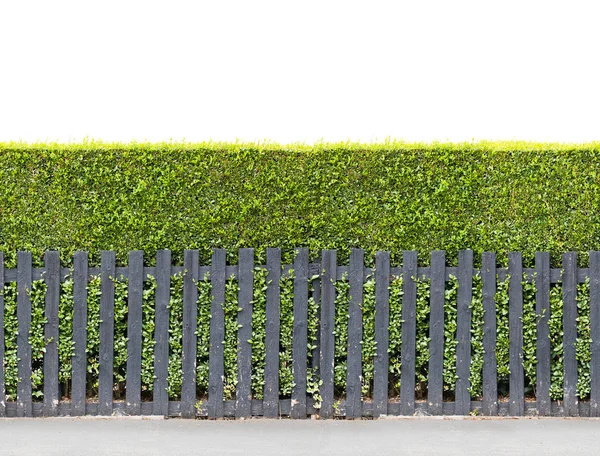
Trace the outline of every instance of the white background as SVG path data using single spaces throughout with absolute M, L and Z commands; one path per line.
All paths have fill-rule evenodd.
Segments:
M 426 141 L 437 140 L 506 139 L 582 142 L 600 139 L 600 1 L 466 0 L 355 1 L 311 0 L 112 1 L 0 0 L 0 140 L 43 140 L 74 141 L 86 137 L 108 141 L 151 140 L 269 140 L 278 142 L 400 139 Z

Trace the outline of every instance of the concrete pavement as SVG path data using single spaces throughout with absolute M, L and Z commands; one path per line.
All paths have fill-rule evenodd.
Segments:
M 450 419 L 415 418 L 411 419 L 384 419 L 376 421 L 327 421 L 305 420 L 301 421 L 256 419 L 244 421 L 221 421 L 162 419 L 43 418 L 25 419 L 0 419 L 0 456 L 139 455 L 149 456 L 202 455 L 218 456 L 223 455 L 341 455 L 345 456 L 362 455 L 486 455 L 592 455 L 600 453 L 600 420 L 596 419 Z

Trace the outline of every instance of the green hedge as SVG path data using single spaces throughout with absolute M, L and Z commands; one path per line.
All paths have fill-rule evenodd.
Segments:
M 144 249 L 150 262 L 157 249 L 170 248 L 179 262 L 184 248 L 200 248 L 202 261 L 209 261 L 211 247 L 228 248 L 233 262 L 238 247 L 254 247 L 262 259 L 266 247 L 282 247 L 285 261 L 290 262 L 294 247 L 308 246 L 314 258 L 322 248 L 337 248 L 343 261 L 353 246 L 369 251 L 390 250 L 394 264 L 400 262 L 402 250 L 418 250 L 423 263 L 433 249 L 446 249 L 450 263 L 455 263 L 459 249 L 472 248 L 477 258 L 482 251 L 496 251 L 504 264 L 508 250 L 523 251 L 526 266 L 532 263 L 535 250 L 550 250 L 554 267 L 558 265 L 560 253 L 570 251 L 584 252 L 600 248 L 600 193 L 596 189 L 600 171 L 600 143 L 569 145 L 521 143 L 411 144 L 395 142 L 373 145 L 351 143 L 285 146 L 273 144 L 110 144 L 87 142 L 72 145 L 0 143 L 0 247 L 11 265 L 18 249 L 32 250 L 38 264 L 45 249 L 61 249 L 64 264 L 74 250 L 89 250 L 97 263 L 100 249 L 115 249 L 121 263 L 131 249 Z
M 458 249 L 473 248 L 476 260 L 482 251 L 496 251 L 500 265 L 505 265 L 507 251 L 523 251 L 525 266 L 532 266 L 535 250 L 549 250 L 554 266 L 559 266 L 562 251 L 578 251 L 581 265 L 586 265 L 586 251 L 600 249 L 600 193 L 596 182 L 600 172 L 600 144 L 570 145 L 514 143 L 438 144 L 323 144 L 312 147 L 246 144 L 106 144 L 90 142 L 72 145 L 0 143 L 0 250 L 5 252 L 7 268 L 16 265 L 16 250 L 32 250 L 36 266 L 41 264 L 45 249 L 59 249 L 65 266 L 75 250 L 88 250 L 97 265 L 101 249 L 117 250 L 118 263 L 125 264 L 128 250 L 143 249 L 150 265 L 157 249 L 171 248 L 175 261 L 181 264 L 184 248 L 199 248 L 202 261 L 208 264 L 212 247 L 229 248 L 229 261 L 235 262 L 238 247 L 256 247 L 258 264 L 263 264 L 266 247 L 282 247 L 284 262 L 291 263 L 294 247 L 308 246 L 314 259 L 324 248 L 338 248 L 340 262 L 346 261 L 350 247 L 366 248 L 370 264 L 375 250 L 391 250 L 393 263 L 400 264 L 403 249 L 417 250 L 426 265 L 431 249 L 446 249 L 449 264 L 456 264 Z M 264 382 L 264 338 L 266 271 L 257 265 L 255 276 L 252 340 L 252 393 L 261 399 Z M 177 399 L 181 386 L 181 277 L 173 277 L 170 304 L 169 396 Z M 45 283 L 36 280 L 32 289 L 32 359 L 34 396 L 39 399 L 43 393 L 44 307 Z M 452 277 L 445 289 L 444 391 L 447 398 L 453 397 L 456 380 L 456 280 Z M 229 280 L 226 287 L 225 316 L 225 397 L 234 397 L 237 349 L 237 283 Z M 207 391 L 211 286 L 206 277 L 198 282 L 198 395 L 203 397 Z M 390 285 L 390 394 L 398 394 L 400 387 L 401 358 L 402 281 L 399 277 Z M 425 397 L 427 391 L 429 282 L 418 282 L 416 384 L 418 397 Z M 144 283 L 143 304 L 142 390 L 145 398 L 152 397 L 155 280 Z M 589 283 L 578 285 L 578 391 L 581 398 L 589 396 Z M 115 292 L 115 398 L 122 398 L 126 366 L 127 284 L 118 282 Z M 293 288 L 291 279 L 281 279 L 281 396 L 289 396 L 292 385 L 290 374 Z M 563 365 L 561 284 L 551 285 L 552 399 L 562 398 Z M 73 282 L 62 283 L 59 353 L 62 393 L 69 396 L 73 301 Z M 365 281 L 363 311 L 363 397 L 371 396 L 374 354 L 374 282 L 372 276 Z M 337 283 L 335 391 L 338 396 L 345 394 L 348 286 L 345 280 Z M 9 400 L 16 394 L 16 285 L 4 286 L 5 313 L 6 385 Z M 100 284 L 97 278 L 89 283 L 88 322 L 88 394 L 97 394 Z M 500 395 L 508 393 L 508 282 L 499 282 L 497 296 L 497 357 Z M 535 287 L 529 283 L 524 284 L 524 367 L 528 395 L 535 395 Z M 473 280 L 471 393 L 474 398 L 481 396 L 482 342 L 481 280 Z M 317 304 L 309 301 L 309 347 L 314 348 L 317 338 Z M 319 380 L 313 368 L 308 370 L 308 393 L 319 401 Z

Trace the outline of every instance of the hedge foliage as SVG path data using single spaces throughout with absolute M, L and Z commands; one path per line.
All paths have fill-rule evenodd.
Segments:
M 170 248 L 181 263 L 183 248 L 200 248 L 202 261 L 208 262 L 212 247 L 228 248 L 232 262 L 239 247 L 255 247 L 261 259 L 267 246 L 283 248 L 285 261 L 290 263 L 294 247 L 309 247 L 313 258 L 324 248 L 336 248 L 343 261 L 352 247 L 391 251 L 394 264 L 401 261 L 402 250 L 417 250 L 425 263 L 431 250 L 446 249 L 449 262 L 455 265 L 459 249 L 472 248 L 477 259 L 482 251 L 496 251 L 504 264 L 508 250 L 523 251 L 526 265 L 532 264 L 535 250 L 551 251 L 553 266 L 558 266 L 562 251 L 586 252 L 600 247 L 600 192 L 596 191 L 600 170 L 600 143 L 573 145 L 521 143 L 418 144 L 391 142 L 373 145 L 348 143 L 315 145 L 235 144 L 108 144 L 89 141 L 72 145 L 50 144 L 0 143 L 0 248 L 12 265 L 17 249 L 32 250 L 38 264 L 45 249 L 59 249 L 66 264 L 74 250 L 90 250 L 96 263 L 101 249 L 117 250 L 119 262 L 125 262 L 128 250 L 143 249 L 150 263 L 157 249 Z

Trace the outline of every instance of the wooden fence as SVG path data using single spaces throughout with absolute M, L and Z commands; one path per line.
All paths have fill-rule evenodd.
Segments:
M 61 268 L 58 251 L 46 251 L 44 268 L 32 268 L 32 253 L 19 251 L 17 269 L 4 269 L 4 257 L 0 252 L 0 277 L 2 283 L 17 282 L 18 353 L 17 402 L 0 401 L 0 416 L 112 415 L 119 414 L 220 418 L 226 416 L 241 418 L 254 416 L 304 418 L 317 413 L 321 418 L 424 414 L 437 415 L 466 415 L 475 411 L 484 415 L 533 415 L 600 416 L 600 252 L 590 252 L 590 268 L 577 268 L 576 253 L 564 253 L 561 269 L 550 269 L 549 253 L 536 253 L 534 269 L 523 268 L 521 253 L 509 253 L 508 268 L 497 268 L 495 253 L 483 253 L 481 270 L 473 268 L 473 251 L 459 251 L 458 267 L 447 267 L 444 251 L 432 251 L 428 267 L 417 266 L 417 252 L 404 251 L 402 268 L 390 267 L 390 253 L 377 252 L 374 270 L 364 266 L 364 251 L 352 250 L 348 266 L 337 266 L 336 250 L 323 251 L 320 263 L 309 263 L 308 249 L 300 248 L 292 265 L 282 265 L 280 249 L 267 250 L 268 287 L 266 297 L 265 382 L 263 400 L 251 399 L 251 349 L 254 249 L 240 249 L 238 265 L 226 265 L 226 251 L 214 249 L 210 266 L 200 266 L 198 251 L 185 250 L 183 266 L 172 266 L 170 250 L 156 253 L 156 267 L 145 267 L 142 251 L 131 251 L 127 267 L 116 267 L 114 251 L 102 251 L 100 268 L 88 267 L 88 253 L 76 252 L 72 269 Z M 180 402 L 168 401 L 167 384 L 169 349 L 169 299 L 171 275 L 184 272 L 183 308 L 182 389 Z M 60 401 L 58 375 L 58 317 L 60 282 L 71 275 L 74 285 L 72 388 L 70 401 Z M 196 395 L 196 332 L 198 288 L 195 283 L 208 272 L 212 287 L 208 401 L 199 405 Z M 238 343 L 236 400 L 223 401 L 224 351 L 224 304 L 226 279 L 234 276 L 239 283 Z M 337 402 L 334 396 L 334 346 L 335 282 L 347 274 L 350 288 L 346 399 Z M 113 401 L 114 278 L 128 279 L 128 305 L 126 401 Z M 577 336 L 577 284 L 590 278 L 591 359 L 591 401 L 580 403 L 576 393 L 578 371 L 575 345 Z M 289 400 L 279 398 L 280 278 L 293 271 L 293 390 Z M 32 401 L 30 328 L 32 281 L 44 278 L 46 283 L 43 403 Z M 363 282 L 373 273 L 376 281 L 375 333 L 377 353 L 375 358 L 372 401 L 361 400 L 361 359 Z M 99 384 L 97 401 L 86 398 L 86 359 L 87 285 L 91 277 L 101 276 Z M 426 401 L 415 401 L 415 356 L 417 279 L 430 279 L 428 394 Z M 156 278 L 155 312 L 154 391 L 152 403 L 141 400 L 142 288 L 149 275 Z M 443 401 L 444 288 L 451 275 L 458 278 L 457 314 L 456 385 L 454 402 Z M 536 400 L 526 401 L 524 390 L 523 351 L 523 278 L 536 284 L 537 341 Z M 510 393 L 507 401 L 499 400 L 496 352 L 496 282 L 509 277 Z M 564 364 L 563 402 L 550 401 L 551 347 L 549 336 L 550 286 L 562 281 Z M 402 327 L 400 400 L 389 398 L 388 369 L 389 288 L 391 278 L 403 276 L 402 322 L 391 322 Z M 482 280 L 483 320 L 483 400 L 472 402 L 469 387 L 471 352 L 471 306 L 473 277 L 479 274 Z M 315 288 L 311 295 L 319 304 L 320 339 L 317 350 L 322 403 L 317 410 L 307 393 L 307 313 L 310 280 Z M 5 398 L 4 369 L 0 369 L 0 392 Z M 0 322 L 4 322 L 4 297 L 0 295 Z M 0 324 L 0 341 L 4 341 L 4 324 Z M 4 359 L 4 343 L 0 344 L 0 359 Z

